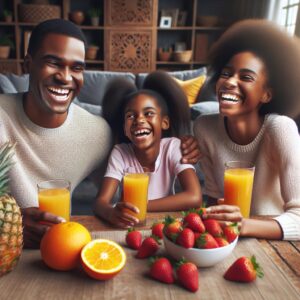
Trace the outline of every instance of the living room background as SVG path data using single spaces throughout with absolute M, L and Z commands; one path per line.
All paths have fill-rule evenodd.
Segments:
M 147 72 L 157 69 L 175 70 L 192 69 L 207 65 L 206 55 L 211 45 L 229 25 L 238 20 L 249 18 L 267 18 L 276 20 L 284 26 L 291 32 L 297 28 L 296 23 L 299 1 L 293 0 L 169 0 L 90 0 L 83 1 L 75 0 L 14 0 L 10 1 L 0 0 L 1 19 L 0 24 L 0 44 L 10 44 L 9 57 L 0 59 L 0 73 L 11 72 L 22 75 L 22 63 L 26 50 L 31 30 L 39 22 L 46 19 L 58 17 L 71 20 L 79 25 L 85 34 L 88 42 L 87 57 L 87 70 L 129 71 L 134 73 Z

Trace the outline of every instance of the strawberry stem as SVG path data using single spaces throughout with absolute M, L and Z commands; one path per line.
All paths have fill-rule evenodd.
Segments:
M 257 277 L 262 278 L 263 278 L 264 274 L 262 267 L 260 266 L 256 260 L 256 257 L 254 255 L 251 257 L 251 261 L 256 272 Z

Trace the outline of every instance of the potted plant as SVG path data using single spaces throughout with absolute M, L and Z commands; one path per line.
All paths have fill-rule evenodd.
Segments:
M 86 52 L 86 58 L 89 60 L 94 60 L 96 59 L 99 48 L 97 45 L 92 44 L 88 46 Z
M 6 35 L 2 35 L 4 36 L 0 36 L 0 58 L 5 59 L 7 59 L 9 57 L 10 49 L 12 49 L 14 48 L 14 44 L 10 37 Z
M 2 13 L 4 21 L 7 22 L 12 22 L 13 18 L 12 16 L 12 12 L 10 10 L 4 9 Z
M 169 61 L 171 58 L 173 52 L 172 47 L 163 47 L 158 49 L 158 57 L 160 61 Z
M 93 9 L 90 9 L 88 13 L 90 18 L 91 24 L 94 26 L 98 26 L 99 24 L 99 18 L 102 14 L 102 13 L 101 9 L 95 8 L 91 8 Z

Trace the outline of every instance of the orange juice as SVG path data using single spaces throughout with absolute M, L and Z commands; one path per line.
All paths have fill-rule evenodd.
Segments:
M 241 213 L 245 218 L 249 217 L 250 211 L 252 193 L 252 189 L 254 176 L 254 168 L 250 169 L 244 168 L 230 168 L 225 170 L 224 179 L 224 196 L 225 204 L 234 205 L 240 207 Z
M 145 221 L 146 217 L 148 197 L 148 193 L 149 175 L 146 173 L 126 173 L 123 180 L 123 185 L 124 201 L 132 204 L 139 208 L 139 213 L 137 214 L 127 211 L 137 217 L 142 224 Z
M 63 217 L 66 221 L 70 221 L 70 193 L 69 189 L 65 188 L 55 188 L 51 189 L 43 189 L 38 192 L 38 194 L 39 208 L 44 211 L 50 212 L 56 215 Z

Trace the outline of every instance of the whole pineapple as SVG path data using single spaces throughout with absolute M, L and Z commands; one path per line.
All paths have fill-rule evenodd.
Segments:
M 8 174 L 12 164 L 12 157 L 14 154 L 14 146 L 9 143 L 5 143 L 0 149 L 0 277 L 14 268 L 18 261 L 22 251 L 23 242 L 22 227 L 22 218 L 20 209 L 15 200 L 9 193 L 8 183 L 9 179 Z

